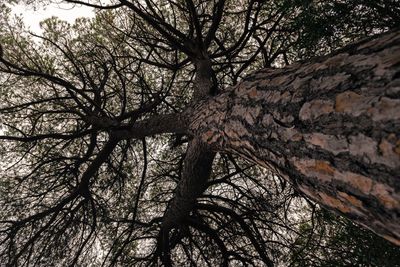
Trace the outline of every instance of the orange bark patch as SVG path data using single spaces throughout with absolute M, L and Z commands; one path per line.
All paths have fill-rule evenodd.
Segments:
M 314 101 L 307 102 L 303 105 L 299 113 L 300 120 L 304 120 L 315 119 L 325 114 L 328 114 L 333 112 L 333 104 L 331 101 L 321 100 L 312 100 Z
M 374 185 L 371 194 L 376 197 L 380 203 L 389 209 L 399 208 L 400 206 L 400 197 L 393 192 L 393 189 L 384 184 L 379 183 Z
M 314 177 L 322 181 L 326 182 L 330 182 L 334 176 L 335 170 L 328 162 L 318 160 L 310 159 L 306 160 L 304 159 L 292 158 L 293 162 L 295 166 L 302 174 L 310 177 Z
M 355 174 L 351 174 L 353 175 L 349 175 L 350 183 L 352 186 L 358 189 L 362 192 L 365 193 L 370 192 L 372 185 L 372 180 L 364 176 Z
M 353 190 L 357 190 L 357 194 L 361 193 L 366 196 L 373 196 L 384 206 L 389 209 L 400 208 L 400 196 L 394 192 L 392 188 L 384 184 L 374 182 L 371 178 L 352 172 L 341 172 L 325 161 L 309 159 L 308 160 L 295 158 L 292 158 L 292 161 L 298 171 L 309 177 L 313 177 L 323 182 L 340 181 L 348 185 L 349 193 Z M 349 202 L 356 207 L 361 207 L 362 203 L 357 199 L 349 195 L 341 195 L 343 199 Z
M 391 150 L 392 150 L 392 146 L 388 141 L 383 139 L 380 143 L 379 145 L 379 149 L 381 153 L 383 156 L 388 155 L 389 155 Z
M 373 183 L 372 179 L 369 178 L 365 176 L 350 172 L 346 172 L 342 173 L 336 173 L 335 178 L 348 184 L 352 187 L 358 190 L 367 195 L 369 194 L 372 188 Z
M 319 192 L 319 194 L 321 198 L 322 203 L 325 204 L 330 207 L 335 208 L 339 210 L 344 213 L 349 213 L 351 210 L 351 208 L 346 205 L 341 201 L 337 198 L 330 196 L 322 192 Z
M 346 91 L 346 92 L 341 93 L 336 96 L 335 109 L 336 112 L 350 112 L 355 104 L 356 102 L 360 102 L 358 101 L 363 98 L 362 96 L 354 92 L 350 91 Z
M 350 203 L 354 206 L 359 208 L 363 208 L 363 206 L 362 201 L 361 201 L 355 197 L 347 194 L 347 193 L 339 191 L 338 192 L 339 196 L 344 199 Z
M 317 171 L 317 172 L 331 176 L 333 176 L 335 169 L 329 164 L 325 161 L 316 160 L 315 163 L 315 171 Z
M 307 176 L 316 178 L 322 181 L 329 182 L 333 180 L 340 181 L 349 185 L 350 188 L 356 189 L 366 195 L 370 194 L 373 184 L 373 180 L 370 178 L 356 173 L 350 172 L 341 172 L 332 166 L 329 162 L 320 160 L 292 158 L 291 160 L 298 171 Z
M 253 88 L 249 91 L 248 96 L 249 94 L 249 98 L 257 98 L 258 94 L 258 90 L 257 92 L 256 88 Z

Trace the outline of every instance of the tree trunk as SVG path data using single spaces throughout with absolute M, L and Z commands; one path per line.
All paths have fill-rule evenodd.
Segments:
M 297 63 L 282 69 L 264 69 L 251 75 L 239 84 L 216 96 L 201 102 L 188 111 L 190 132 L 208 144 L 216 151 L 232 152 L 268 168 L 272 168 L 289 181 L 303 194 L 326 207 L 339 213 L 354 221 L 367 227 L 394 243 L 400 245 L 400 82 L 400 32 L 392 32 L 347 47 L 331 55 L 315 59 L 305 63 Z
M 175 227 L 179 227 L 189 214 L 195 205 L 195 201 L 206 189 L 206 184 L 210 176 L 213 162 L 215 154 L 206 143 L 203 143 L 198 137 L 194 137 L 188 144 L 186 155 L 184 161 L 183 171 L 179 182 L 175 191 L 174 197 L 169 204 L 163 218 L 163 227 L 165 230 Z M 196 69 L 196 75 L 194 83 L 194 92 L 193 101 L 200 101 L 210 95 L 211 91 L 214 86 L 212 76 L 213 78 L 213 72 L 210 59 L 207 57 L 195 61 Z
M 184 232 L 182 228 L 183 223 L 192 211 L 198 197 L 207 189 L 206 185 L 211 173 L 213 160 L 215 156 L 215 152 L 211 150 L 208 144 L 202 142 L 200 138 L 195 136 L 188 144 L 184 161 L 183 169 L 180 180 L 175 191 L 174 196 L 171 200 L 164 214 L 160 236 L 158 243 L 160 258 L 165 266 L 172 266 L 170 251 L 171 246 L 169 234 L 170 230 L 174 228 Z M 214 75 L 209 57 L 201 57 L 195 60 L 196 71 L 196 75 L 194 83 L 194 88 L 193 101 L 200 101 L 215 91 L 215 85 L 213 79 Z

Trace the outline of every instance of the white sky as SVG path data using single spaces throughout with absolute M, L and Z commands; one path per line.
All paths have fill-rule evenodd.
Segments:
M 63 4 L 52 4 L 48 5 L 44 8 L 39 8 L 35 10 L 31 7 L 28 7 L 24 5 L 17 5 L 11 6 L 13 13 L 17 15 L 22 15 L 25 25 L 30 28 L 30 30 L 38 34 L 42 33 L 39 23 L 45 19 L 54 16 L 56 16 L 63 20 L 73 23 L 76 18 L 83 17 L 94 17 L 94 12 L 92 8 L 86 6 L 67 4 Z

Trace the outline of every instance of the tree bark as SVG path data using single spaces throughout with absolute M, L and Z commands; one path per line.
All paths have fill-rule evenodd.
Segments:
M 180 180 L 175 191 L 174 196 L 169 203 L 163 217 L 162 227 L 158 246 L 161 260 L 165 266 L 171 266 L 171 262 L 170 251 L 171 247 L 169 234 L 170 230 L 174 228 L 184 232 L 181 228 L 195 205 L 197 198 L 207 189 L 206 184 L 210 177 L 212 168 L 212 164 L 215 156 L 215 152 L 211 150 L 208 144 L 204 143 L 195 135 L 188 144 L 183 164 L 183 169 Z M 215 85 L 213 78 L 214 74 L 211 65 L 211 60 L 206 56 L 194 60 L 196 68 L 196 75 L 194 83 L 194 88 L 193 101 L 200 101 L 210 95 Z
M 212 164 L 215 154 L 206 143 L 202 142 L 198 137 L 194 137 L 188 144 L 181 178 L 176 188 L 174 197 L 169 204 L 163 218 L 163 229 L 170 229 L 174 227 L 179 227 L 183 220 L 187 217 L 194 206 L 196 198 L 200 196 L 206 188 L 206 184 L 211 174 Z M 196 70 L 196 75 L 194 83 L 194 90 L 193 101 L 200 101 L 208 96 L 214 85 L 212 80 L 213 72 L 210 59 L 207 57 L 195 60 Z
M 216 96 L 199 103 L 187 111 L 190 132 L 212 147 L 216 151 L 232 152 L 240 155 L 267 168 L 271 168 L 295 185 L 298 191 L 329 209 L 333 210 L 362 225 L 366 226 L 393 243 L 400 244 L 400 32 L 391 32 L 372 39 L 365 40 L 347 47 L 328 56 L 317 58 L 305 63 L 297 63 L 281 69 L 263 69 L 251 75 L 239 84 Z

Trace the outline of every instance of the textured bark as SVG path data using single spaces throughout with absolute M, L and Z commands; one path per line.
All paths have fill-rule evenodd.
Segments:
M 206 188 L 206 184 L 211 174 L 212 165 L 215 154 L 207 144 L 201 141 L 199 137 L 195 136 L 188 144 L 185 158 L 183 164 L 183 170 L 173 198 L 170 202 L 164 215 L 161 234 L 162 238 L 159 246 L 162 246 L 161 255 L 164 265 L 168 266 L 170 263 L 170 256 L 169 231 L 173 228 L 180 229 L 185 220 L 189 215 L 195 204 L 196 199 L 203 193 Z M 193 101 L 199 101 L 207 97 L 211 92 L 214 86 L 213 77 L 213 72 L 210 60 L 206 57 L 199 60 L 195 61 L 196 69 L 196 75 L 194 83 L 194 90 Z
M 305 195 L 328 208 L 344 215 L 352 220 L 369 228 L 394 243 L 400 244 L 400 37 L 399 32 L 393 32 L 349 46 L 333 54 L 304 63 L 297 63 L 282 69 L 264 69 L 251 75 L 241 83 L 225 92 L 200 103 L 187 112 L 191 134 L 198 136 L 217 151 L 223 151 L 237 153 L 250 160 L 268 168 L 272 168 L 295 185 L 297 189 Z
M 205 185 L 210 176 L 212 164 L 215 154 L 206 143 L 204 143 L 197 137 L 195 137 L 189 142 L 184 161 L 183 171 L 180 180 L 176 189 L 174 197 L 169 204 L 163 219 L 163 226 L 164 230 L 179 226 L 193 208 L 195 203 L 195 199 L 201 195 L 206 188 Z M 199 101 L 208 96 L 213 86 L 212 77 L 211 61 L 207 58 L 207 59 L 198 60 L 196 63 L 196 75 L 194 83 L 194 92 L 193 101 Z
M 168 133 L 183 134 L 187 132 L 187 126 L 184 119 L 182 118 L 181 114 L 164 114 L 151 117 L 150 118 L 135 122 L 133 126 L 124 126 L 113 129 L 113 133 L 116 138 L 123 139 L 139 139 L 145 137 L 159 134 Z
M 163 228 L 170 229 L 174 227 L 178 227 L 194 207 L 196 198 L 200 196 L 207 187 L 206 186 L 207 181 L 210 177 L 212 164 L 215 154 L 207 145 L 202 142 L 198 138 L 194 138 L 188 145 L 184 162 L 187 163 L 183 165 L 182 177 L 175 192 L 174 197 L 169 206 L 164 216 L 163 224 Z

